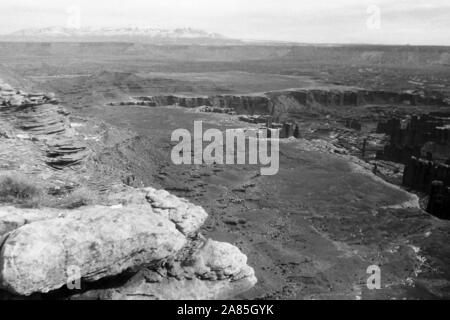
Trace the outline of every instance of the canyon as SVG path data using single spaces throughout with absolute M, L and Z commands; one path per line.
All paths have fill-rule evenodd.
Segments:
M 9 98 L 20 90 L 5 87 L 0 114 L 0 168 L 6 173 L 25 173 L 34 184 L 46 191 L 40 208 L 23 208 L 23 202 L 2 204 L 0 230 L 14 237 L 5 239 L 6 258 L 20 267 L 17 271 L 35 270 L 35 288 L 6 265 L 4 298 L 40 297 L 46 299 L 178 299 L 182 298 L 291 299 L 448 299 L 449 275 L 447 176 L 448 140 L 446 124 L 449 108 L 448 47 L 380 46 L 317 46 L 282 44 L 180 45 L 121 42 L 117 43 L 0 43 L 0 74 L 7 82 L 24 91 L 13 99 Z M 170 159 L 172 131 L 182 128 L 192 132 L 194 121 L 203 121 L 204 129 L 256 131 L 270 128 L 280 131 L 280 170 L 276 176 L 260 176 L 260 166 L 215 164 L 175 165 Z M 61 278 L 68 266 L 59 253 L 68 256 L 67 264 L 82 263 L 82 291 L 65 290 Z M 365 284 L 370 265 L 380 265 L 383 280 L 380 290 L 369 290 Z M 29 252 L 36 252 L 34 237 L 40 237 L 47 249 L 46 263 L 36 267 Z M 124 238 L 116 231 L 118 223 L 128 225 Z M 57 270 L 55 277 L 38 278 L 50 268 Z M 9 254 L 19 247 L 25 250 L 15 258 Z M 130 243 L 126 232 L 136 230 Z M 84 236 L 87 241 L 85 245 L 75 240 Z M 58 240 L 67 245 L 53 246 Z M 45 92 L 35 95 L 24 92 Z

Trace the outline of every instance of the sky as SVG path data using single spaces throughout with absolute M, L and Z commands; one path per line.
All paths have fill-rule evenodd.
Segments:
M 265 40 L 288 41 L 307 43 L 363 43 L 427 45 L 450 45 L 450 0 L 0 0 L 0 33 L 5 34 L 22 29 L 55 26 L 74 26 L 89 27 L 151 27 L 168 29 L 189 27 L 222 34 L 228 37 L 250 40 Z

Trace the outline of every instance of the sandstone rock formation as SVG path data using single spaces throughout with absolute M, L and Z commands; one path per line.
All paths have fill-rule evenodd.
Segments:
M 126 284 L 118 288 L 83 293 L 78 296 L 88 298 L 94 294 L 103 298 L 141 298 L 150 296 L 161 299 L 220 298 L 229 297 L 251 288 L 256 282 L 253 269 L 247 266 L 247 257 L 231 244 L 200 240 L 196 235 L 207 216 L 203 209 L 161 190 L 148 188 L 144 190 L 127 191 L 129 203 L 124 206 L 97 206 L 74 210 L 22 210 L 9 207 L 0 209 L 0 235 L 2 242 L 0 257 L 0 286 L 11 293 L 22 296 L 28 296 L 34 293 L 47 293 L 64 287 L 68 280 L 68 270 L 74 266 L 79 268 L 81 280 L 88 283 L 116 276 L 126 272 L 134 274 Z M 149 274 L 159 274 L 156 281 L 146 281 Z
M 81 271 L 81 276 L 84 281 L 95 281 L 102 278 L 116 275 L 127 269 L 147 263 L 164 259 L 174 254 L 186 244 L 186 238 L 176 229 L 174 224 L 151 212 L 140 211 L 135 208 L 111 209 L 100 206 L 66 213 L 64 217 L 38 221 L 19 228 L 9 234 L 3 244 L 1 254 L 1 286 L 16 294 L 25 296 L 38 292 L 46 293 L 52 290 L 59 289 L 67 283 L 67 271 L 70 266 L 78 266 Z
M 42 151 L 46 157 L 46 164 L 53 168 L 60 169 L 81 163 L 88 154 L 86 146 L 76 139 L 68 121 L 67 112 L 51 94 L 37 93 L 27 93 L 9 88 L 0 90 L 0 117 L 2 122 L 6 121 L 23 137 L 40 142 Z
M 194 205 L 184 199 L 181 199 L 164 190 L 156 190 L 148 187 L 146 198 L 156 213 L 173 222 L 180 231 L 187 236 L 192 235 L 198 230 L 207 218 L 207 213 L 200 207 Z
M 448 114 L 440 115 L 436 114 L 416 116 L 405 119 L 392 118 L 385 122 L 378 123 L 377 132 L 389 135 L 390 140 L 383 152 L 378 154 L 378 158 L 407 164 L 412 156 L 417 157 L 421 157 L 425 145 L 430 142 L 439 146 L 444 151 L 446 146 L 450 145 L 450 130 L 448 118 Z M 435 160 L 445 161 L 449 155 L 445 153 L 441 154 L 437 152 L 431 155 Z
M 450 186 L 450 165 L 436 163 L 415 157 L 411 157 L 404 169 L 403 180 L 402 185 L 408 188 L 428 194 L 428 198 L 427 211 L 441 218 L 450 219 L 450 206 L 447 205 L 450 203 L 450 194 L 449 190 Z
M 448 165 L 444 163 L 448 158 L 448 152 L 450 145 L 450 130 L 449 113 L 432 113 L 424 115 L 409 117 L 404 119 L 394 118 L 378 124 L 377 132 L 389 135 L 389 143 L 385 146 L 383 151 L 377 153 L 377 158 L 406 164 L 403 175 L 402 185 L 413 190 L 428 194 L 428 198 L 427 211 L 439 217 L 448 219 L 450 217 L 449 208 L 446 204 L 449 202 L 450 170 Z
M 247 258 L 235 247 L 229 244 L 209 240 L 193 246 L 193 252 L 175 259 L 168 260 L 159 268 L 153 270 L 148 268 L 142 269 L 119 288 L 113 288 L 105 290 L 91 290 L 71 298 L 75 299 L 144 299 L 171 300 L 188 299 L 227 299 L 247 290 L 255 285 L 257 280 L 252 269 L 246 265 Z
M 111 103 L 111 105 L 122 105 L 163 106 L 176 105 L 189 108 L 204 107 L 208 107 L 228 109 L 232 109 L 238 114 L 250 114 L 248 115 L 261 114 L 270 115 L 277 118 L 287 114 L 296 114 L 312 107 L 337 107 L 358 106 L 370 104 L 384 105 L 391 104 L 422 105 L 448 106 L 448 100 L 438 97 L 430 96 L 420 92 L 392 92 L 386 91 L 368 90 L 356 88 L 339 88 L 328 89 L 295 89 L 245 95 L 221 95 L 198 97 L 187 97 L 170 95 L 164 96 L 159 96 L 137 97 L 132 101 L 116 103 Z

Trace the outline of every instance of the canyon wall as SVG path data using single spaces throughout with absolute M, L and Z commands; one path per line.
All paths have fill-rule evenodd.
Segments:
M 151 106 L 160 106 L 177 105 L 182 107 L 193 108 L 204 106 L 209 106 L 217 108 L 232 109 L 241 114 L 267 114 L 271 109 L 271 101 L 266 96 L 226 95 L 221 95 L 206 97 L 185 97 L 169 95 L 170 96 L 138 97 L 136 104 Z
M 450 219 L 450 166 L 445 164 L 440 164 L 414 157 L 411 157 L 404 169 L 403 181 L 402 183 L 405 187 L 428 194 L 429 196 L 427 208 L 428 212 L 441 218 Z
M 444 162 L 449 158 L 450 154 L 447 153 L 448 146 L 450 146 L 450 127 L 448 127 L 449 122 L 448 118 L 431 114 L 429 115 L 413 116 L 406 119 L 400 119 L 396 118 L 390 119 L 386 122 L 379 123 L 377 129 L 377 133 L 383 133 L 389 135 L 390 139 L 389 144 L 385 147 L 383 152 L 378 153 L 378 158 L 391 161 L 407 164 L 409 160 L 412 156 L 417 157 L 428 157 L 439 161 Z M 430 152 L 431 148 L 424 148 L 426 144 L 434 144 L 434 154 Z
M 428 200 L 427 211 L 432 214 L 441 218 L 450 219 L 450 206 L 448 206 L 450 199 L 450 193 L 447 191 L 450 186 L 450 168 L 448 164 L 450 145 L 450 131 L 448 114 L 440 114 L 432 113 L 427 115 L 415 116 L 409 117 L 405 119 L 393 118 L 378 124 L 377 132 L 389 135 L 389 143 L 385 147 L 383 151 L 377 153 L 377 158 L 381 159 L 405 164 L 402 185 L 410 189 L 428 194 Z
M 45 157 L 45 162 L 54 169 L 60 169 L 81 163 L 88 156 L 89 152 L 84 143 L 75 137 L 75 133 L 70 126 L 66 109 L 60 105 L 53 95 L 42 93 L 28 93 L 14 89 L 5 84 L 0 82 L 0 116 L 2 121 L 5 121 L 15 129 L 20 131 L 19 136 L 24 140 L 34 140 L 41 145 L 41 149 Z
M 319 89 L 302 89 L 304 90 L 284 91 L 268 93 L 268 95 L 275 99 L 280 97 L 288 96 L 292 98 L 300 104 L 306 106 L 320 105 L 321 106 L 335 106 L 339 107 L 346 106 L 358 106 L 370 104 L 376 104 L 380 105 L 389 104 L 429 105 L 448 105 L 448 102 L 439 97 L 425 95 L 417 92 L 395 92 L 359 89 L 333 89 L 329 90 Z
M 161 96 L 137 97 L 135 101 L 122 102 L 118 103 L 110 103 L 113 105 L 128 105 L 161 106 L 176 105 L 191 108 L 206 106 L 234 109 L 236 113 L 253 115 L 258 114 L 270 115 L 276 119 L 286 117 L 290 114 L 297 114 L 305 112 L 319 112 L 316 107 L 330 108 L 349 107 L 355 107 L 370 104 L 385 105 L 396 104 L 419 105 L 446 106 L 450 104 L 448 100 L 438 97 L 425 95 L 421 93 L 392 92 L 384 91 L 374 91 L 358 89 L 300 89 L 296 90 L 288 90 L 249 95 L 221 95 L 198 97 L 187 97 L 171 95 Z
M 432 181 L 442 181 L 446 186 L 450 186 L 450 166 L 445 164 L 438 164 L 431 161 L 420 159 L 415 157 L 411 157 L 409 161 L 405 167 L 403 181 L 404 186 L 418 191 L 425 192 L 429 192 Z

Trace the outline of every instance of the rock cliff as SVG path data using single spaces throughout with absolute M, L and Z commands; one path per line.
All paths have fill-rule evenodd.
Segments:
M 430 115 L 413 116 L 405 119 L 393 118 L 378 124 L 377 132 L 389 135 L 389 143 L 385 148 L 383 152 L 378 154 L 378 157 L 382 159 L 407 164 L 412 156 L 417 157 L 427 157 L 443 162 L 447 160 L 450 143 L 450 123 L 448 114 L 428 114 Z
M 271 115 L 272 117 L 279 118 L 289 114 L 296 114 L 307 111 L 313 112 L 315 107 L 333 108 L 338 107 L 355 107 L 369 104 L 384 105 L 393 104 L 447 106 L 449 101 L 440 97 L 427 95 L 420 92 L 396 92 L 369 90 L 354 88 L 339 88 L 332 89 L 294 89 L 247 95 L 221 95 L 198 97 L 189 97 L 169 95 L 165 96 L 145 96 L 137 97 L 132 101 L 113 103 L 111 105 L 122 105 L 161 106 L 177 105 L 182 107 L 193 108 L 204 106 L 210 106 L 216 108 L 232 109 L 239 114 L 260 114 Z
M 403 182 L 403 186 L 421 192 L 428 194 L 427 211 L 432 214 L 440 218 L 446 219 L 450 219 L 450 166 L 442 163 L 436 163 L 415 157 L 411 157 L 404 169 Z

